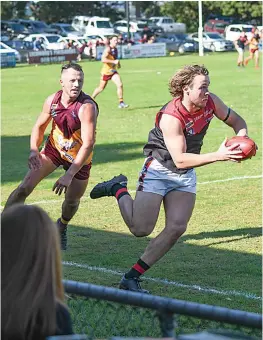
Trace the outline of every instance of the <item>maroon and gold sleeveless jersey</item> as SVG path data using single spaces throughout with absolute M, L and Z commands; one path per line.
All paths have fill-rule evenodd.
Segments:
M 101 70 L 101 74 L 104 75 L 111 75 L 116 72 L 117 65 L 116 65 L 112 63 L 103 63 L 102 69 Z M 115 60 L 118 59 L 118 52 L 117 48 L 110 48 L 110 50 L 107 56 L 107 59 L 111 60 Z
M 148 139 L 148 143 L 144 146 L 144 156 L 152 156 L 160 162 L 164 166 L 174 172 L 179 173 L 185 173 L 188 171 L 184 169 L 178 169 L 175 165 L 169 152 L 165 144 L 162 132 L 159 126 L 160 119 L 163 114 L 171 115 L 179 119 L 184 133 L 187 148 L 185 152 L 190 153 L 200 154 L 201 148 L 203 143 L 203 139 L 205 135 L 210 122 L 214 116 L 215 106 L 211 96 L 208 96 L 208 100 L 205 107 L 193 114 L 189 113 L 186 108 L 182 105 L 181 98 L 175 98 L 162 107 L 160 111 L 157 113 L 155 123 L 155 128 L 150 131 Z
M 88 101 L 88 100 L 92 102 L 96 105 L 98 112 L 98 106 L 96 102 L 88 95 L 83 92 L 82 91 L 74 103 L 71 103 L 66 109 L 61 102 L 62 90 L 59 90 L 55 95 L 50 108 L 51 116 L 53 120 L 52 123 L 52 129 L 50 134 L 48 137 L 48 141 L 60 154 L 61 158 L 71 163 L 74 161 L 79 150 L 83 143 L 81 137 L 81 123 L 79 117 L 79 111 L 82 105 Z M 92 159 L 93 153 L 92 153 L 84 164 L 90 164 Z

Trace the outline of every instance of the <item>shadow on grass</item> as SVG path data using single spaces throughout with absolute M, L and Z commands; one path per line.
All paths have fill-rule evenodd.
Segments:
M 128 108 L 127 111 L 130 111 L 142 109 L 151 109 L 153 108 L 160 109 L 162 108 L 164 104 L 159 104 L 161 105 L 144 106 L 140 107 L 135 106 L 135 107 Z M 156 112 L 157 114 L 157 111 Z
M 184 235 L 180 238 L 179 242 L 182 242 L 190 240 L 194 240 L 222 238 L 231 238 L 233 239 L 228 239 L 216 242 L 212 241 L 210 244 L 206 244 L 206 246 L 221 244 L 234 242 L 243 239 L 247 239 L 256 237 L 260 237 L 262 234 L 262 228 L 260 227 L 253 227 L 249 228 L 245 228 L 235 229 L 224 230 L 209 232 L 203 232 L 196 234 L 188 234 Z
M 189 285 L 200 285 L 204 287 L 210 287 L 228 290 L 238 290 L 259 295 L 261 290 L 261 256 L 251 253 L 244 253 L 227 249 L 221 249 L 204 245 L 195 245 L 184 242 L 194 236 L 197 240 L 198 235 L 185 235 L 163 258 L 146 273 L 146 276 L 157 277 L 160 279 L 166 279 Z M 104 268 L 122 272 L 127 271 L 139 258 L 149 243 L 150 238 L 137 238 L 132 235 L 113 232 L 105 229 L 109 227 L 104 226 L 105 230 L 97 230 L 90 227 L 73 226 L 69 228 L 69 246 L 68 251 L 63 254 L 63 260 L 85 265 L 82 269 L 83 279 L 92 275 L 88 266 L 93 267 L 95 271 L 100 272 L 104 276 Z M 247 237 L 255 237 L 260 235 L 260 228 L 241 228 L 243 229 L 229 230 L 200 234 L 200 239 L 206 237 L 230 237 L 247 235 Z M 113 286 L 118 286 L 119 276 L 112 282 Z M 74 273 L 76 265 L 72 264 L 72 270 Z M 145 281 L 145 287 L 147 290 L 148 281 Z M 92 282 L 99 284 L 104 284 L 104 282 Z M 70 274 L 67 278 L 74 279 Z M 106 269 L 105 276 L 109 275 Z M 164 285 L 161 282 L 155 284 Z
M 29 152 L 30 140 L 30 136 L 1 136 L 1 152 L 2 167 L 1 169 L 2 183 L 21 181 L 28 170 L 27 163 Z M 121 143 L 117 143 L 99 144 L 95 145 L 93 164 L 102 164 L 110 162 L 118 162 L 143 158 L 142 148 L 144 144 L 141 142 L 125 142 Z M 57 177 L 56 171 L 48 177 L 50 178 Z

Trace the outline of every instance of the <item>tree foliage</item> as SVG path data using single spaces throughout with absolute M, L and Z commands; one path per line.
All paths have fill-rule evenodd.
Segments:
M 4 20 L 9 20 L 12 18 L 24 18 L 25 16 L 25 10 L 27 3 L 26 1 L 1 1 L 1 19 Z
M 236 23 L 244 23 L 254 21 L 262 25 L 262 1 L 202 1 L 202 6 L 203 22 L 207 21 L 211 17 L 212 13 L 215 16 L 225 16 L 230 17 Z M 189 32 L 198 30 L 198 1 L 169 1 L 164 4 L 161 8 L 162 15 L 168 15 L 174 18 L 178 22 L 182 22 L 186 24 L 188 33 Z
M 32 16 L 37 20 L 43 20 L 49 23 L 54 22 L 70 22 L 75 15 L 95 16 L 94 15 L 109 17 L 113 22 L 125 16 L 125 13 L 118 13 L 108 1 L 39 1 L 37 2 L 31 2 L 30 8 L 32 12 Z M 163 5 L 159 6 L 157 1 L 135 1 L 131 2 L 136 6 L 136 13 L 147 17 L 159 15 L 168 15 L 174 18 L 178 22 L 182 22 L 186 24 L 188 32 L 197 30 L 198 26 L 198 1 L 186 1 L 180 0 L 178 1 L 166 1 Z M 262 22 L 262 1 L 202 1 L 203 17 L 203 23 L 213 14 L 217 16 L 225 16 L 232 17 L 236 23 L 242 23 L 254 21 Z M 28 3 L 27 1 L 1 1 L 1 19 L 10 19 L 17 17 L 22 18 L 26 17 L 25 10 Z

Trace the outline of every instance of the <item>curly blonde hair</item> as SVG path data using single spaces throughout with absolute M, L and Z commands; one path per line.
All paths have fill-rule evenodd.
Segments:
M 190 86 L 197 75 L 208 75 L 209 71 L 203 66 L 205 65 L 187 65 L 182 68 L 178 70 L 170 80 L 169 83 L 169 90 L 170 94 L 174 97 L 182 97 L 183 95 L 183 87 L 186 86 Z

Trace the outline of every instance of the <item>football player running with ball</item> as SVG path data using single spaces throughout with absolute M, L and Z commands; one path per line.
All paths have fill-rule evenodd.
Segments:
M 139 177 L 135 200 L 129 195 L 127 188 L 127 177 L 123 175 L 117 176 L 110 180 L 96 185 L 90 193 L 91 198 L 95 199 L 106 196 L 114 196 L 117 200 L 119 208 L 123 218 L 131 233 L 137 237 L 142 237 L 150 235 L 154 229 L 157 221 L 161 205 L 163 202 L 165 213 L 165 226 L 163 230 L 158 236 L 151 240 L 141 257 L 123 277 L 119 288 L 139 292 L 148 292 L 140 287 L 140 276 L 157 262 L 170 250 L 185 231 L 194 208 L 196 197 L 196 174 L 194 168 L 221 161 L 239 161 L 242 157 L 239 150 L 234 150 L 240 145 L 236 144 L 226 147 L 226 140 L 221 144 L 218 150 L 210 153 L 200 154 L 203 140 L 212 119 L 217 118 L 232 128 L 237 136 L 246 136 L 248 132 L 246 122 L 233 110 L 225 105 L 219 97 L 209 92 L 210 79 L 208 70 L 204 66 L 194 65 L 187 65 L 176 72 L 170 81 L 170 92 L 173 99 L 162 107 L 156 116 L 154 128 L 150 131 L 147 144 L 143 147 L 146 158 Z

